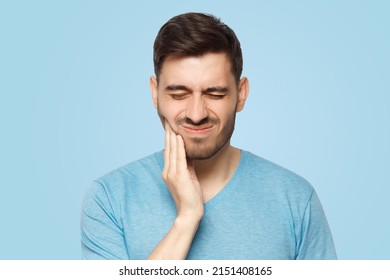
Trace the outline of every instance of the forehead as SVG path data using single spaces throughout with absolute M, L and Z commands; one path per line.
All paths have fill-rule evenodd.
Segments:
M 162 67 L 159 79 L 164 85 L 172 84 L 201 85 L 199 84 L 206 85 L 227 84 L 235 80 L 231 70 L 231 64 L 228 56 L 224 53 L 207 53 L 200 56 L 187 56 L 183 57 L 179 56 L 168 56 L 165 60 Z

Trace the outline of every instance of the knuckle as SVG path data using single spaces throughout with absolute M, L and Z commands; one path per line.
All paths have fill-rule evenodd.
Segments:
M 165 182 L 167 179 L 167 177 L 165 173 L 162 173 L 162 178 Z
M 164 170 L 162 173 L 162 178 L 167 184 L 171 184 L 177 181 L 177 177 L 176 174 L 172 173 L 172 171 Z

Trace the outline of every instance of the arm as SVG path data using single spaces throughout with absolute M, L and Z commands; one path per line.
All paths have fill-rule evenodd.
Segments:
M 321 204 L 315 191 L 314 190 L 306 207 L 302 223 L 301 237 L 299 237 L 298 250 L 298 254 L 296 258 L 301 260 L 306 259 L 313 260 L 317 259 L 320 260 L 337 259 L 337 257 L 331 232 L 324 212 Z
M 159 243 L 152 252 L 148 259 L 185 259 L 187 255 L 196 232 L 203 215 L 204 208 L 202 192 L 198 181 L 195 172 L 192 162 L 187 162 L 184 146 L 184 142 L 181 136 L 176 134 L 171 128 L 167 121 L 165 121 L 165 138 L 164 161 L 164 167 L 162 176 L 168 187 L 175 203 L 177 210 L 177 216 L 172 226 L 165 237 Z
M 84 197 L 81 214 L 81 229 L 82 259 L 128 259 L 129 257 L 126 248 L 125 239 L 123 234 L 122 225 L 117 219 L 112 207 L 104 185 L 98 182 L 94 182 Z

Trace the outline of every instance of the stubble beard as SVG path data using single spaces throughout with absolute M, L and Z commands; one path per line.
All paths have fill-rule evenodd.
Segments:
M 221 131 L 216 137 L 216 139 L 206 139 L 197 137 L 188 139 L 184 137 L 185 148 L 186 154 L 187 159 L 194 160 L 204 160 L 209 159 L 216 155 L 220 151 L 229 143 L 230 143 L 230 139 L 233 133 L 235 124 L 235 114 L 233 114 Z
M 187 159 L 192 160 L 204 160 L 209 159 L 216 155 L 220 151 L 229 143 L 234 130 L 236 113 L 234 111 L 229 117 L 225 125 L 221 131 L 216 137 L 216 139 L 206 139 L 198 137 L 188 138 L 182 135 L 184 142 L 186 155 Z M 217 125 L 221 122 L 216 119 L 211 119 L 209 118 L 201 122 L 204 124 L 212 123 L 213 125 Z M 182 119 L 175 120 L 176 127 L 178 127 L 182 124 L 189 121 Z M 164 124 L 164 118 L 159 109 L 158 114 L 163 124 Z

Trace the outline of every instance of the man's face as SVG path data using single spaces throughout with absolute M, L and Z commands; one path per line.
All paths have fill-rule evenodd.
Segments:
M 158 84 L 155 78 L 151 77 L 151 86 L 154 103 L 162 122 L 167 121 L 175 132 L 183 137 L 187 159 L 207 159 L 213 156 L 226 145 L 229 145 L 235 122 L 235 114 L 243 108 L 248 92 L 248 83 L 245 77 L 237 85 L 233 76 L 229 59 L 224 53 L 208 53 L 202 56 L 192 57 L 184 57 L 168 56 L 164 62 Z

